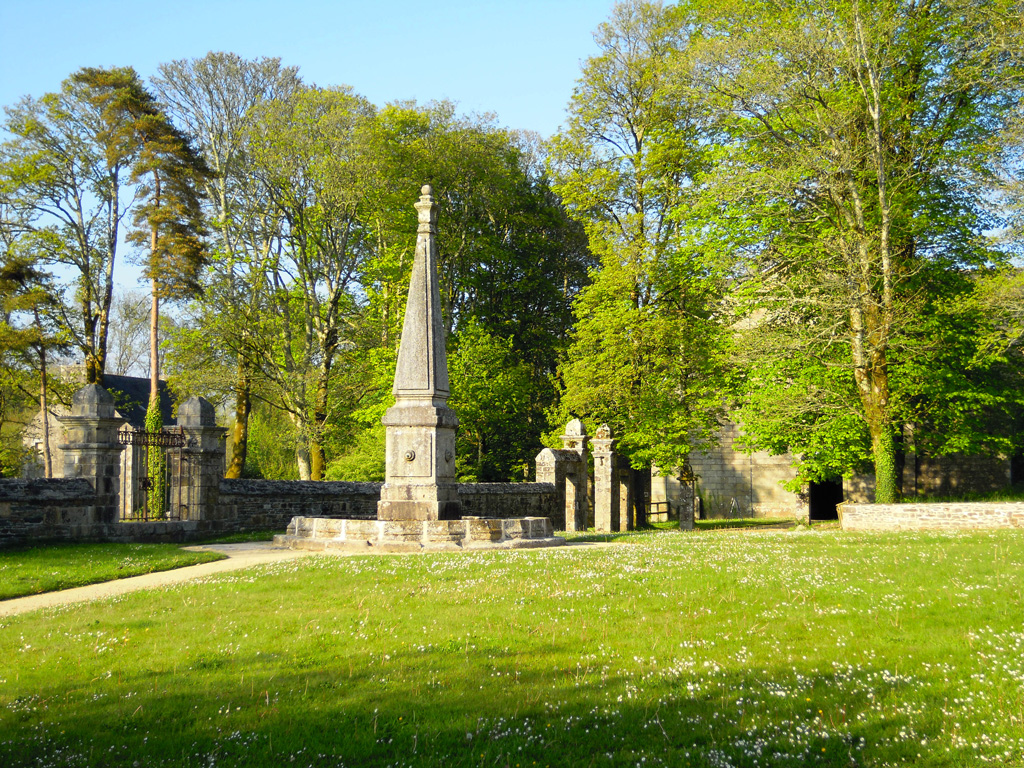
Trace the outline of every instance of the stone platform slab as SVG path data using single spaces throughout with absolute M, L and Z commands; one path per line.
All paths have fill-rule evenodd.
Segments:
M 415 551 L 454 551 L 550 547 L 564 545 L 566 539 L 554 536 L 551 521 L 545 517 L 506 519 L 467 517 L 457 520 L 372 520 L 293 517 L 285 534 L 275 536 L 274 543 L 277 547 L 317 551 L 329 550 L 402 552 Z

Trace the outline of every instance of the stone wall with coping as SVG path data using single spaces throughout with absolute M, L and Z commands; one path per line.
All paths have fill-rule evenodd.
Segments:
M 238 530 L 284 530 L 293 517 L 313 517 L 367 519 L 375 519 L 382 484 L 373 482 L 340 482 L 286 481 L 243 479 L 221 479 L 219 489 L 219 502 L 211 518 L 233 526 Z
M 537 483 L 467 483 L 459 485 L 459 499 L 462 505 L 462 516 L 504 519 L 546 517 L 554 524 L 557 513 L 558 495 L 553 484 L 541 482 Z
M 838 506 L 839 520 L 843 530 L 859 531 L 984 530 L 996 529 L 1024 528 L 1024 502 L 979 502 L 903 504 L 867 504 L 847 502 Z
M 15 546 L 41 539 L 78 539 L 84 534 L 88 538 L 94 524 L 96 495 L 92 485 L 84 479 L 42 479 L 22 480 L 0 479 L 0 546 Z
M 234 533 L 285 529 L 294 517 L 312 517 L 375 520 L 382 483 L 248 480 L 221 479 L 217 507 L 200 520 L 109 522 L 95 519 L 95 493 L 90 482 L 79 479 L 35 480 L 0 480 L 0 546 L 11 546 L 43 541 L 76 540 L 140 542 L 185 542 Z M 459 496 L 465 516 L 495 518 L 556 517 L 558 496 L 553 485 L 546 483 L 489 483 L 459 485 Z

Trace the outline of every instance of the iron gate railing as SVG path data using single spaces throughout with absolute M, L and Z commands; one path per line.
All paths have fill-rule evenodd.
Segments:
M 188 520 L 193 506 L 194 485 L 192 457 L 185 453 L 186 438 L 182 428 L 169 428 L 155 433 L 125 427 L 118 432 L 118 443 L 127 447 L 122 458 L 120 520 L 127 521 Z

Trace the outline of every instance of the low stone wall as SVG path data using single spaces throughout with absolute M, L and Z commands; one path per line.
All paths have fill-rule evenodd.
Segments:
M 331 482 L 225 479 L 220 482 L 218 508 L 213 518 L 228 524 L 232 521 L 236 530 L 256 530 L 285 529 L 293 517 L 316 517 L 362 519 L 375 519 L 382 484 L 369 482 Z
M 199 521 L 116 522 L 96 520 L 95 493 L 90 483 L 83 479 L 0 480 L 0 546 L 60 540 L 184 542 L 233 533 L 263 530 L 284 530 L 294 517 L 375 520 L 382 483 L 245 480 L 223 479 L 219 486 L 219 503 L 210 515 Z M 500 519 L 546 517 L 556 525 L 565 519 L 558 515 L 558 498 L 553 485 L 545 483 L 460 484 L 459 493 L 464 515 Z
M 0 546 L 19 545 L 42 539 L 48 540 L 89 538 L 96 522 L 94 518 L 96 494 L 91 484 L 83 479 L 36 479 L 28 480 L 2 479 L 0 483 Z
M 1018 528 L 1024 528 L 1024 502 L 1003 502 L 892 504 L 865 504 L 848 502 L 838 506 L 839 519 L 843 530 L 858 531 L 980 530 Z
M 554 537 L 550 520 L 546 517 L 518 519 L 488 519 L 467 517 L 457 520 L 362 520 L 295 517 L 290 523 L 285 534 L 274 537 L 277 546 L 318 551 L 343 550 L 361 552 L 376 551 L 444 551 L 478 549 L 511 549 L 565 545 L 565 539 Z
M 216 518 L 223 521 L 236 520 L 238 530 L 285 529 L 293 517 L 323 518 L 375 519 L 382 483 L 244 480 L 222 480 L 220 486 L 220 501 Z M 459 496 L 464 515 L 502 519 L 533 517 L 550 517 L 557 501 L 554 485 L 545 483 L 480 483 L 459 485 Z
M 548 517 L 554 525 L 560 521 L 564 526 L 564 510 L 557 510 L 558 498 L 554 485 L 549 483 L 468 483 L 459 485 L 459 499 L 462 505 L 462 515 L 496 519 Z

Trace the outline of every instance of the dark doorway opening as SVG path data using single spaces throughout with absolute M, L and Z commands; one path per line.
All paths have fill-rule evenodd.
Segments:
M 841 477 L 818 482 L 810 483 L 809 516 L 810 521 L 838 520 L 838 513 L 836 507 L 843 502 L 843 490 Z

